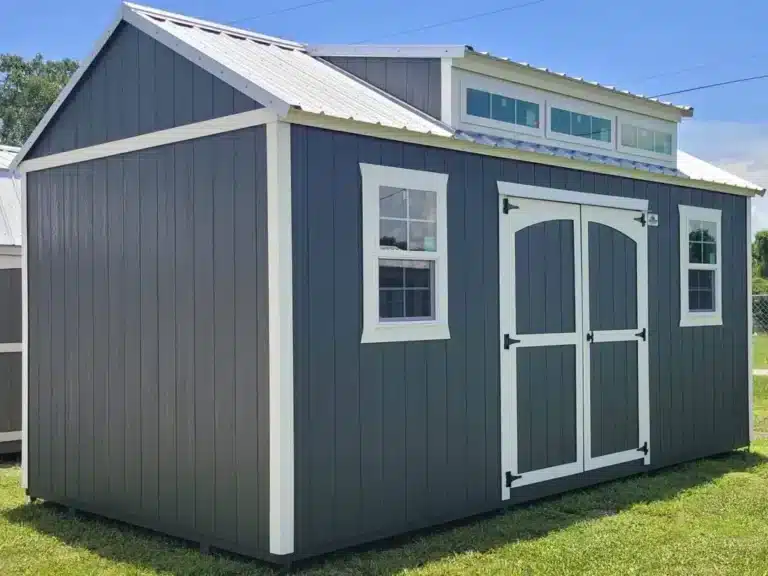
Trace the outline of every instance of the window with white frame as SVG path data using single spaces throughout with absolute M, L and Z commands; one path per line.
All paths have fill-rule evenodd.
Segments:
M 721 214 L 719 210 L 679 205 L 680 223 L 680 240 L 681 326 L 722 325 L 722 305 Z
M 447 174 L 367 164 L 361 163 L 363 219 L 363 325 L 362 342 L 381 342 L 449 339 L 447 277 Z

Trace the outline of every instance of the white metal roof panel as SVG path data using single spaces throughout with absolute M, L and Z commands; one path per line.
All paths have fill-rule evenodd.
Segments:
M 692 179 L 720 183 L 749 189 L 760 192 L 764 190 L 762 187 L 722 169 L 701 159 L 691 155 L 681 150 L 678 150 L 677 162 L 679 171 L 686 176 Z
M 20 246 L 22 242 L 21 208 L 20 183 L 18 179 L 11 178 L 6 174 L 0 177 L 0 245 L 11 246 Z
M 153 25 L 161 29 L 189 47 L 206 55 L 236 75 L 256 85 L 280 101 L 308 112 L 419 132 L 450 135 L 450 130 L 438 121 L 398 101 L 389 95 L 322 60 L 310 56 L 304 49 L 282 42 L 278 44 L 268 37 L 255 37 L 251 34 L 238 34 L 227 28 L 218 29 L 215 24 L 195 23 L 175 19 L 168 13 L 160 13 L 132 5 L 132 10 Z
M 8 170 L 12 161 L 16 155 L 19 151 L 18 147 L 7 146 L 5 145 L 0 145 L 0 170 Z

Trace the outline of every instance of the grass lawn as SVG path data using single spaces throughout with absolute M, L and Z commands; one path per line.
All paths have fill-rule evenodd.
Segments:
M 518 508 L 501 515 L 362 553 L 341 553 L 301 567 L 295 573 L 320 576 L 362 574 L 438 576 L 496 574 L 533 576 L 570 574 L 661 575 L 729 574 L 768 575 L 768 439 L 756 441 L 751 453 L 743 451 L 613 483 Z M 79 516 L 70 519 L 60 507 L 38 504 L 25 507 L 19 483 L 20 471 L 15 464 L 0 465 L 0 575 L 9 576 L 24 574 L 67 576 L 88 574 L 111 575 L 225 575 L 262 575 L 274 573 L 265 565 L 225 555 L 205 557 L 182 542 L 117 523 Z M 756 429 L 768 437 L 768 378 L 758 378 L 755 387 Z
M 753 368 L 760 369 L 768 369 L 768 334 L 759 334 L 754 336 L 753 337 Z

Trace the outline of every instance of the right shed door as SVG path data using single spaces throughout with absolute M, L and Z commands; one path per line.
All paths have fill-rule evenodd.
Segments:
M 582 275 L 582 315 L 587 343 L 584 348 L 584 463 L 587 470 L 643 458 L 649 464 L 648 363 L 647 287 L 647 231 L 642 214 L 632 211 L 590 206 L 581 206 Z

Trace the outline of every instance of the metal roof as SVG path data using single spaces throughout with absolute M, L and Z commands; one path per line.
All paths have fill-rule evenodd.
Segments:
M 8 176 L 2 176 L 0 179 L 0 245 L 9 246 L 20 246 L 22 242 L 21 203 L 21 197 L 20 184 L 19 180 Z
M 524 62 L 515 61 L 505 57 L 494 55 L 488 52 L 479 51 L 470 46 L 466 46 L 467 50 L 472 53 L 498 61 L 504 62 L 569 80 L 581 83 L 593 87 L 609 91 L 613 93 L 647 101 L 674 108 L 688 116 L 692 116 L 693 108 L 690 106 L 679 105 L 648 96 L 620 89 L 614 86 L 606 85 L 593 81 L 587 80 L 581 77 L 572 76 L 564 73 L 556 72 L 547 68 L 534 66 L 528 63 Z
M 692 179 L 718 183 L 750 189 L 761 193 L 765 190 L 760 186 L 737 176 L 703 160 L 678 149 L 677 161 L 678 171 L 687 177 Z
M 0 145 L 0 170 L 8 170 L 12 161 L 20 149 L 17 147 L 2 145 Z
M 450 130 L 438 121 L 328 63 L 309 55 L 301 45 L 216 25 L 134 5 L 128 5 L 129 9 L 153 26 L 169 34 L 193 51 L 205 54 L 236 76 L 256 85 L 281 102 L 308 112 L 418 132 L 450 135 Z

